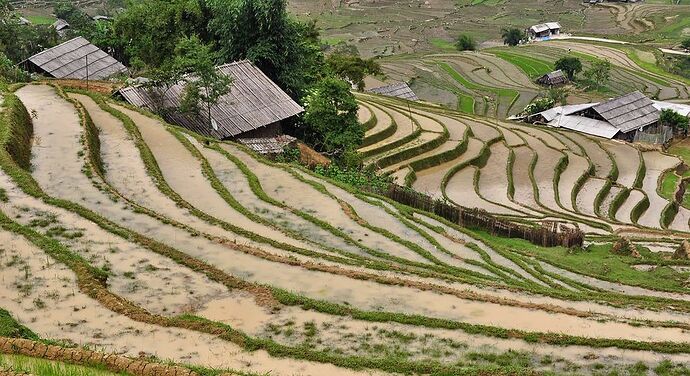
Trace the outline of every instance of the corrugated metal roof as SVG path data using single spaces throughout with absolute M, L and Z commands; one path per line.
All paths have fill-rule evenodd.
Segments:
M 557 22 L 548 22 L 544 24 L 551 30 L 561 29 L 561 25 Z
M 406 82 L 402 82 L 367 90 L 368 92 L 387 96 L 400 98 L 409 100 L 414 101 L 418 101 L 419 99 Z
M 288 135 L 280 135 L 275 137 L 259 138 L 240 138 L 238 141 L 260 154 L 278 154 L 282 153 L 285 147 L 297 139 Z
M 560 127 L 592 135 L 609 139 L 613 138 L 620 130 L 617 128 L 604 121 L 584 117 L 575 115 L 566 115 L 562 116 L 558 116 L 548 123 L 549 126 Z
M 85 79 L 87 75 L 87 68 L 86 64 L 88 56 L 88 73 L 89 79 L 99 80 L 107 78 L 117 73 L 124 72 L 128 69 L 125 66 L 103 51 L 82 37 L 77 37 L 54 47 L 43 51 L 29 58 L 28 60 L 46 73 L 56 78 Z
M 200 114 L 181 113 L 178 109 L 184 94 L 185 83 L 181 82 L 163 94 L 163 108 L 170 109 L 163 114 L 167 121 L 207 136 L 222 139 L 231 137 L 275 123 L 303 112 L 303 108 L 295 102 L 260 70 L 248 60 L 223 65 L 218 67 L 221 72 L 233 78 L 232 86 L 229 93 L 220 98 L 217 104 L 211 107 L 211 123 L 206 113 Z M 156 109 L 154 94 L 151 89 L 141 86 L 133 86 L 120 90 L 121 95 L 129 102 L 134 105 L 152 110 Z
M 681 104 L 677 103 L 661 101 L 653 101 L 654 107 L 660 111 L 665 109 L 669 109 L 674 111 L 686 117 L 690 117 L 690 105 Z
M 654 106 L 652 101 L 639 91 L 635 91 L 626 95 L 604 102 L 592 108 L 597 112 L 601 117 L 623 132 L 627 132 L 658 122 L 660 113 Z
M 62 19 L 57 19 L 51 26 L 54 28 L 58 31 L 60 31 L 65 29 L 70 28 L 70 24 L 66 21 Z
M 535 115 L 541 115 L 548 123 L 552 120 L 561 115 L 569 115 L 595 106 L 599 103 L 587 103 L 585 104 L 578 104 L 572 105 L 558 106 L 542 112 Z

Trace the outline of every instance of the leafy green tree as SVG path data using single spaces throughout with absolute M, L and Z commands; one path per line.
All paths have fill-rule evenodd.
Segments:
M 210 21 L 210 16 L 204 1 L 198 0 L 131 0 L 123 12 L 117 15 L 112 26 L 112 39 L 104 41 L 99 47 L 108 47 L 113 51 L 113 55 L 128 65 L 133 65 L 137 68 L 143 68 L 160 67 L 175 56 L 175 48 L 181 39 L 197 35 L 203 42 L 208 43 L 207 25 Z
M 363 90 L 365 86 L 364 79 L 367 75 L 378 75 L 383 74 L 379 63 L 372 59 L 363 59 L 358 56 L 346 54 L 335 53 L 330 55 L 326 59 L 326 63 L 330 71 L 335 75 L 347 81 L 356 86 L 359 91 Z
M 607 85 L 610 78 L 611 64 L 608 60 L 604 59 L 605 60 L 597 60 L 593 62 L 590 68 L 583 73 L 586 81 L 587 86 L 591 89 L 599 89 Z
M 670 126 L 676 133 L 681 130 L 687 134 L 689 123 L 689 119 L 673 110 L 669 109 L 662 109 L 660 116 L 660 121 L 662 125 Z
M 574 80 L 575 76 L 582 71 L 582 66 L 581 62 L 578 58 L 569 56 L 565 56 L 555 61 L 555 68 L 564 72 L 565 72 L 569 80 Z
M 689 38 L 685 38 L 681 43 L 681 46 L 685 49 L 690 49 L 690 36 Z
M 291 18 L 287 13 L 286 0 L 207 0 L 213 15 L 209 28 L 218 47 L 224 61 L 231 61 L 249 59 L 284 90 L 294 98 L 302 98 L 306 89 L 321 77 L 323 72 L 323 57 L 315 23 L 301 23 Z
M 309 90 L 303 101 L 305 109 L 303 119 L 305 129 L 303 131 L 305 140 L 315 147 L 319 151 L 331 156 L 338 158 L 354 152 L 360 146 L 364 136 L 364 131 L 357 118 L 358 105 L 350 90 L 350 86 L 345 82 L 337 78 L 327 77 L 318 82 L 313 88 Z
M 457 50 L 462 51 L 473 51 L 477 49 L 477 44 L 475 40 L 470 35 L 466 34 L 460 34 L 456 40 L 455 46 Z
M 212 126 L 211 109 L 231 89 L 232 79 L 216 69 L 216 56 L 207 45 L 203 44 L 197 37 L 182 38 L 175 49 L 176 58 L 173 67 L 173 72 L 184 75 L 180 78 L 186 83 L 181 103 L 181 110 L 185 112 L 192 112 L 200 114 L 204 111 L 208 121 Z
M 523 30 L 516 28 L 505 28 L 501 30 L 501 34 L 504 44 L 511 46 L 517 46 L 520 42 L 526 38 L 525 32 Z
M 0 81 L 3 81 L 7 83 L 22 82 L 26 82 L 30 80 L 30 77 L 28 73 L 15 66 L 15 65 L 4 53 L 0 52 Z
M 57 1 L 54 5 L 54 10 L 55 16 L 68 22 L 71 29 L 84 30 L 93 27 L 94 23 L 90 16 L 72 2 L 70 1 L 63 0 L 61 1 Z

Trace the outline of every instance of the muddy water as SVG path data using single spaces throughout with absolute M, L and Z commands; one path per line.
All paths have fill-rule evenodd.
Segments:
M 343 231 L 356 240 L 369 247 L 387 253 L 401 255 L 408 259 L 423 262 L 428 262 L 417 254 L 397 243 L 375 232 L 365 228 L 358 224 L 345 213 L 338 202 L 318 191 L 310 185 L 300 181 L 286 171 L 263 164 L 231 144 L 222 144 L 221 147 L 238 158 L 250 168 L 260 181 L 263 188 L 269 196 L 293 208 L 301 210 L 327 222 L 333 226 Z M 301 192 L 296 196 L 294 192 Z
M 636 179 L 640 164 L 639 154 L 638 150 L 627 144 L 622 142 L 602 142 L 602 146 L 612 154 L 615 160 L 619 173 L 617 183 L 629 188 L 632 187 Z
M 572 190 L 579 178 L 583 175 L 587 173 L 589 166 L 587 159 L 570 151 L 566 152 L 568 159 L 568 165 L 560 176 L 558 188 L 559 190 L 559 199 L 564 208 L 568 210 L 574 210 L 575 208 L 572 201 Z
M 392 122 L 392 118 L 385 112 L 380 108 L 372 104 L 367 103 L 373 114 L 376 118 L 376 124 L 370 129 L 365 132 L 365 138 L 378 133 L 386 129 L 391 126 Z
M 533 183 L 528 171 L 534 157 L 534 153 L 528 146 L 525 146 L 512 149 L 515 155 L 512 170 L 514 189 L 514 195 L 513 197 L 515 201 L 525 207 L 540 208 L 536 201 Z
M 458 119 L 466 123 L 471 129 L 475 138 L 485 142 L 495 139 L 501 136 L 501 133 L 494 127 L 468 117 L 458 117 Z
M 669 228 L 680 231 L 686 231 L 690 230 L 690 223 L 689 225 L 690 217 L 690 210 L 682 206 L 679 206 L 678 211 L 674 219 L 670 225 Z
M 440 146 L 432 150 L 415 156 L 411 158 L 398 163 L 394 164 L 383 169 L 381 171 L 385 172 L 389 172 L 397 170 L 401 167 L 408 165 L 415 161 L 450 151 L 458 147 L 461 141 L 454 141 L 450 140 L 445 142 Z
M 418 129 L 418 125 L 414 123 L 412 119 L 408 115 L 401 112 L 386 108 L 385 111 L 396 123 L 397 127 L 395 133 L 389 137 L 372 145 L 359 149 L 360 152 L 366 152 L 372 150 L 374 150 L 402 139 L 414 133 Z
M 411 168 L 407 166 L 397 170 L 390 174 L 391 177 L 393 182 L 404 187 L 406 184 L 405 180 L 407 175 L 411 172 Z
M 601 178 L 606 178 L 610 173 L 613 166 L 611 159 L 604 149 L 595 141 L 583 135 L 573 132 L 569 132 L 567 136 L 571 138 L 576 142 L 584 149 L 588 157 L 595 166 L 595 176 Z
M 441 186 L 443 178 L 451 168 L 479 156 L 483 146 L 482 142 L 474 138 L 470 138 L 468 144 L 467 150 L 460 156 L 452 160 L 433 167 L 416 172 L 417 180 L 413 183 L 413 187 L 416 191 L 424 193 L 436 198 L 442 198 Z
M 313 248 L 309 244 L 292 238 L 277 230 L 261 224 L 254 222 L 230 206 L 217 192 L 203 174 L 200 161 L 185 148 L 159 121 L 118 105 L 112 105 L 115 109 L 122 112 L 133 120 L 157 161 L 165 179 L 172 189 L 193 206 L 217 218 L 262 236 L 298 247 L 309 249 Z
M 509 208 L 500 206 L 486 200 L 479 196 L 475 190 L 474 180 L 480 170 L 474 166 L 468 166 L 453 175 L 449 180 L 445 188 L 445 193 L 449 200 L 457 205 L 472 208 L 479 208 L 495 214 L 510 215 L 525 215 Z
M 503 126 L 500 130 L 504 137 L 506 145 L 507 144 L 510 148 L 526 144 L 525 143 L 525 142 L 518 134 L 511 130 Z
M 416 120 L 420 127 L 423 131 L 440 133 L 444 132 L 444 128 L 439 121 L 431 117 L 418 114 L 416 110 L 415 112 L 411 113 L 411 116 Z M 404 110 L 401 112 L 405 112 Z
M 606 183 L 607 180 L 595 178 L 589 178 L 583 185 L 581 189 L 578 193 L 576 201 L 577 207 L 581 213 L 593 216 L 596 216 L 595 209 L 595 201 L 597 196 Z
M 58 237 L 58 240 L 96 267 L 105 267 L 109 270 L 108 287 L 110 291 L 127 299 L 153 313 L 172 316 L 192 311 L 209 301 L 220 298 L 227 292 L 227 288 L 170 260 L 104 230 L 95 224 L 71 212 L 47 205 L 42 201 L 27 195 L 17 188 L 4 173 L 0 171 L 0 187 L 8 194 L 8 203 L 0 204 L 3 212 L 23 225 L 31 226 L 34 221 L 45 221 L 51 223 L 46 226 L 34 226 L 35 230 L 44 234 L 52 229 L 63 228 L 68 230 L 67 235 L 79 232 L 81 236 Z
M 440 133 L 429 132 L 423 131 L 419 136 L 408 142 L 398 147 L 374 156 L 364 162 L 368 164 L 376 164 L 378 160 L 382 159 L 382 158 L 402 152 L 406 150 L 416 148 L 429 143 L 441 137 Z
M 555 272 L 577 281 L 596 287 L 610 291 L 621 293 L 628 295 L 649 296 L 666 298 L 678 300 L 690 301 L 690 294 L 685 294 L 652 290 L 639 287 L 610 282 L 556 268 L 548 264 L 542 262 L 541 264 L 545 270 Z
M 659 180 L 665 170 L 671 169 L 681 162 L 678 158 L 665 155 L 658 152 L 644 152 L 642 153 L 646 169 L 646 173 L 643 182 L 642 190 L 646 193 L 650 203 L 649 207 L 642 215 L 638 221 L 638 223 L 645 226 L 659 228 L 660 224 L 661 213 L 668 203 L 666 199 L 662 197 L 658 193 Z
M 614 199 L 617 195 L 623 191 L 623 188 L 616 186 L 612 186 L 606 196 L 603 200 L 600 207 L 600 214 L 602 217 L 609 218 L 609 212 Z
M 244 206 L 258 215 L 282 227 L 290 229 L 304 236 L 308 239 L 318 244 L 325 244 L 331 247 L 363 255 L 361 249 L 346 242 L 342 239 L 285 209 L 269 204 L 255 196 L 251 189 L 248 179 L 234 163 L 219 152 L 196 144 L 198 150 L 203 154 L 218 178 L 229 192 Z
M 10 245 L 0 257 L 4 264 L 15 257 L 21 259 L 14 266 L 3 269 L 3 277 L 0 281 L 0 297 L 4 308 L 43 338 L 62 339 L 92 348 L 135 357 L 145 354 L 180 363 L 193 364 L 206 367 L 240 369 L 247 371 L 313 375 L 335 374 L 352 375 L 370 373 L 345 370 L 326 364 L 273 358 L 263 351 L 247 353 L 232 343 L 218 339 L 214 336 L 176 328 L 166 328 L 137 322 L 108 310 L 78 290 L 76 279 L 72 271 L 52 259 L 22 238 L 2 231 L 0 238 L 1 243 Z M 20 290 L 17 286 L 29 286 Z
M 635 206 L 644 199 L 644 194 L 636 189 L 631 191 L 629 196 L 616 212 L 615 217 L 617 220 L 626 223 L 632 223 L 631 216 L 632 211 Z
M 552 148 L 559 150 L 567 150 L 571 149 L 562 142 L 551 133 L 533 126 L 527 126 L 516 124 L 509 123 L 508 126 L 514 130 L 518 131 L 518 133 L 523 132 L 542 141 L 546 145 Z M 571 151 L 578 151 L 576 150 L 570 150 Z
M 175 235 L 169 236 L 166 226 L 151 228 L 144 220 L 132 220 L 125 223 L 140 230 L 145 230 L 160 240 L 171 242 L 192 255 L 238 276 L 254 281 L 272 284 L 318 298 L 326 298 L 333 301 L 347 301 L 354 305 L 368 309 L 385 309 L 402 312 L 429 313 L 434 315 L 493 323 L 500 325 L 510 317 L 512 323 L 504 323 L 508 326 L 536 325 L 538 321 L 540 330 L 568 331 L 572 333 L 585 331 L 582 320 L 571 321 L 570 317 L 563 315 L 539 314 L 526 310 L 515 310 L 505 311 L 507 307 L 499 308 L 492 304 L 478 303 L 465 304 L 464 300 L 437 294 L 400 287 L 382 286 L 376 284 L 323 273 L 306 271 L 300 268 L 267 262 L 244 254 L 232 253 L 232 258 L 227 257 L 229 253 L 227 249 L 199 238 L 187 238 Z M 68 138 L 64 145 L 47 144 L 42 148 L 37 148 L 35 160 L 46 165 L 37 165 L 37 170 L 50 166 L 49 162 L 60 160 L 47 158 L 53 150 L 62 150 L 61 146 L 74 150 L 79 148 L 77 139 Z M 69 173 L 70 181 L 80 181 L 79 164 L 74 152 L 76 163 L 71 163 L 68 157 L 59 162 L 70 167 Z M 69 186 L 68 191 L 77 193 L 80 198 L 94 193 L 81 189 L 89 186 L 87 181 L 86 185 Z M 117 205 L 106 200 L 94 206 L 95 210 L 112 210 Z M 76 120 L 68 118 L 60 121 L 61 128 L 75 132 L 71 125 Z M 46 130 L 47 124 L 36 121 L 36 131 L 39 135 Z M 656 335 L 660 337 L 672 336 L 665 331 L 657 331 Z M 601 328 L 589 328 L 603 336 L 606 332 Z M 44 176 L 36 176 L 41 180 L 48 180 L 48 185 L 55 186 Z M 59 98 L 53 97 L 49 103 L 60 103 Z M 626 331 L 616 328 L 617 334 L 626 335 Z M 524 322 L 514 318 L 521 318 L 524 313 Z M 313 280 L 319 280 L 320 284 L 313 284 Z M 119 220 L 117 215 L 111 217 L 115 220 Z M 605 325 L 604 323 L 597 323 L 596 326 Z M 61 140 L 57 137 L 50 140 Z M 39 112 L 39 120 L 43 117 Z M 458 311 L 458 305 L 463 308 Z
M 361 104 L 359 105 L 358 114 L 358 121 L 362 124 L 363 124 L 369 121 L 372 117 L 372 115 L 371 110 L 366 106 Z
M 521 213 L 530 211 L 527 209 L 523 208 L 508 198 L 508 178 L 507 163 L 510 151 L 503 143 L 496 143 L 490 146 L 490 150 L 491 154 L 486 164 L 480 171 L 478 185 L 479 195 L 488 201 L 502 205 Z

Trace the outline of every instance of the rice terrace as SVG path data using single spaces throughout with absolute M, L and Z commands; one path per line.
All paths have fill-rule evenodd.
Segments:
M 599 0 L 0 0 L 0 376 L 31 375 L 111 376 L 330 375 L 690 375 L 690 2 L 683 0 L 610 1 Z

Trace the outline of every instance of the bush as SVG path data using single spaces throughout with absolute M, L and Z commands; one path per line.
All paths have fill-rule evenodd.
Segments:
M 462 34 L 458 36 L 458 37 L 455 44 L 457 50 L 462 51 L 473 51 L 477 49 L 477 44 L 476 42 L 470 35 L 466 34 Z
M 327 77 L 317 83 L 313 89 L 309 90 L 304 101 L 305 112 L 303 116 L 304 123 L 302 128 L 304 141 L 310 144 L 317 150 L 335 158 L 339 158 L 347 152 L 355 149 L 361 144 L 364 136 L 364 130 L 358 120 L 358 105 L 353 95 L 350 91 L 350 85 L 346 82 L 333 77 Z
M 681 42 L 681 46 L 685 49 L 690 49 L 690 38 L 686 38 Z
M 381 176 L 376 174 L 370 170 L 365 170 L 358 168 L 350 168 L 342 167 L 332 164 L 326 167 L 322 166 L 317 166 L 314 171 L 318 174 L 349 185 L 355 188 L 364 188 L 376 190 L 387 190 L 391 182 L 390 178 L 386 176 Z
M 14 65 L 10 60 L 4 53 L 0 52 L 0 80 L 4 81 L 8 83 L 27 82 L 31 79 L 29 73 L 22 70 Z
M 524 108 L 523 114 L 528 115 L 532 115 L 549 109 L 553 107 L 555 103 L 553 99 L 549 98 L 540 98 L 535 100 Z

